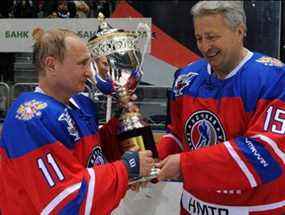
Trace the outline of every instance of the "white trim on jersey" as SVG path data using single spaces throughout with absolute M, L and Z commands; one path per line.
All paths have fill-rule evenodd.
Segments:
M 280 150 L 277 143 L 270 138 L 266 136 L 260 134 L 256 135 L 255 135 L 250 138 L 258 138 L 265 142 L 269 144 L 269 145 L 280 159 L 284 162 L 282 163 L 285 164 L 285 153 Z
M 77 104 L 75 100 L 71 97 L 69 100 L 70 103 L 74 105 L 77 109 L 80 109 L 79 105 Z
M 71 97 L 69 100 L 69 102 L 75 106 L 76 108 L 80 109 L 80 108 L 74 99 Z M 41 93 L 45 95 L 48 95 L 38 86 L 37 86 L 34 91 L 35 92 Z M 83 95 L 85 94 L 81 93 L 79 93 Z M 66 106 L 70 108 L 68 105 Z
M 184 148 L 180 140 L 172 134 L 170 133 L 167 134 L 162 136 L 165 137 L 170 138 L 174 140 L 175 142 L 183 152 Z
M 269 210 L 278 209 L 276 208 L 284 207 L 285 205 L 285 200 L 281 201 L 269 204 L 254 206 L 250 206 L 248 207 L 250 212 L 263 212 Z
M 224 79 L 226 79 L 230 78 L 236 74 L 240 69 L 253 55 L 253 53 L 247 49 L 245 49 L 247 52 L 247 54 L 234 69 L 229 73 L 227 75 Z M 212 72 L 211 71 L 211 66 L 208 62 L 207 69 L 208 72 L 210 76 Z
M 261 205 L 247 206 L 232 206 L 217 204 L 215 204 L 203 201 L 199 199 L 190 193 L 189 191 L 183 190 L 182 195 L 182 204 L 183 208 L 193 215 L 200 214 L 201 214 L 199 208 L 204 211 L 210 214 L 213 210 L 221 212 L 220 214 L 242 215 L 247 215 L 251 213 L 249 212 L 264 212 L 272 210 L 283 207 L 285 206 L 285 200 L 268 204 Z M 265 214 L 269 214 L 268 212 Z
M 227 140 L 224 144 L 229 153 L 236 162 L 243 172 L 247 178 L 249 182 L 251 187 L 253 188 L 257 186 L 257 183 L 254 177 L 250 171 L 247 167 L 246 165 L 228 141 Z
M 60 203 L 68 196 L 78 190 L 81 186 L 81 182 L 79 183 L 77 183 L 69 187 L 68 187 L 56 196 L 46 207 L 42 210 L 41 215 L 46 215 L 50 214 L 55 207 Z
M 90 176 L 89 184 L 88 188 L 87 197 L 85 208 L 85 215 L 87 215 L 91 214 L 92 205 L 94 196 L 95 180 L 95 172 L 93 168 L 87 168 L 88 172 Z

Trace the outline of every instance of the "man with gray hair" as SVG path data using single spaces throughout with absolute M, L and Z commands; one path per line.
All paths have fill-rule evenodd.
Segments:
M 181 201 L 181 214 L 201 215 L 206 214 L 251 215 L 259 214 L 266 215 L 278 215 L 285 214 L 285 144 L 285 90 L 285 68 L 283 63 L 276 59 L 249 50 L 244 47 L 243 42 L 246 32 L 246 18 L 242 2 L 236 1 L 202 1 L 195 4 L 191 11 L 194 18 L 194 27 L 197 44 L 203 58 L 176 72 L 170 102 L 170 124 L 168 125 L 169 133 L 162 137 L 158 146 L 159 155 L 162 160 L 156 167 L 162 168 L 157 179 L 183 179 L 183 191 Z

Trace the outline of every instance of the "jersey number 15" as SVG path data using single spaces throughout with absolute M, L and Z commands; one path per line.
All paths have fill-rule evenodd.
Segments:
M 285 111 L 281 109 L 275 109 L 273 108 L 275 107 L 271 106 L 267 109 L 266 113 L 267 112 L 266 118 L 264 124 L 264 130 L 266 131 L 270 131 L 274 133 L 281 134 L 285 134 Z

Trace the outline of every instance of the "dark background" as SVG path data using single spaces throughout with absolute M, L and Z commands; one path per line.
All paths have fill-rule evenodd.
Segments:
M 274 57 L 281 58 L 284 62 L 284 30 L 281 32 L 281 26 L 284 26 L 284 12 L 281 17 L 281 9 L 285 10 L 285 3 L 280 1 L 244 1 L 244 5 L 247 18 L 247 26 L 248 30 L 245 42 L 246 47 L 253 51 L 261 52 Z M 196 53 L 200 55 L 195 43 L 193 31 L 192 17 L 190 13 L 191 7 L 199 1 L 182 1 L 174 0 L 172 1 L 128 1 L 128 3 L 141 13 L 145 17 L 151 17 L 153 23 L 182 44 Z M 281 18 L 283 22 L 281 24 Z M 281 38 L 281 34 L 282 32 L 282 40 Z

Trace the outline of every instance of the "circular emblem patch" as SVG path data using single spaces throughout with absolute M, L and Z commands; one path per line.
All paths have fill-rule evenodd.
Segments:
M 226 138 L 224 130 L 217 116 L 209 111 L 206 111 L 202 110 L 204 111 L 199 111 L 194 113 L 190 116 L 186 122 L 185 127 L 185 135 L 186 141 L 189 145 L 191 150 L 215 144 L 218 142 L 222 142 L 226 140 Z
M 87 163 L 87 167 L 90 168 L 94 166 L 94 165 L 98 165 L 105 164 L 107 161 L 103 154 L 102 150 L 100 146 L 96 146 L 93 150 L 89 158 Z

